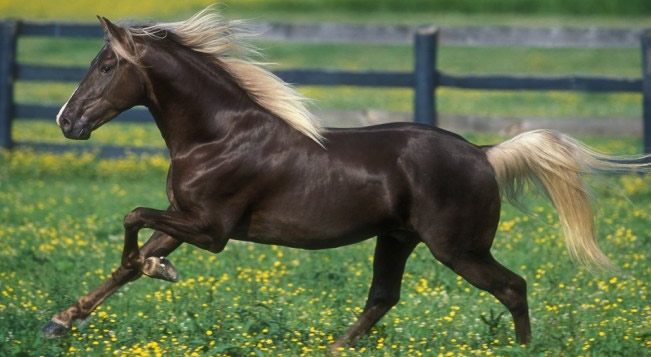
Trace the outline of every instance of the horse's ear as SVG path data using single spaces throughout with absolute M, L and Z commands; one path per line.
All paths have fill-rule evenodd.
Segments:
M 126 42 L 126 31 L 122 28 L 112 23 L 111 21 L 104 17 L 97 15 L 97 17 L 104 31 L 106 38 L 112 40 L 116 40 L 122 43 Z

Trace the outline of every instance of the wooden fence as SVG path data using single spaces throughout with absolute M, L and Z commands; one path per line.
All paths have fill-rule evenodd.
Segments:
M 433 27 L 419 28 L 412 33 L 414 57 L 414 66 L 412 72 L 364 71 L 346 71 L 326 69 L 295 69 L 275 71 L 278 76 L 288 82 L 299 85 L 335 86 L 340 85 L 369 87 L 396 87 L 411 88 L 415 91 L 414 110 L 414 121 L 436 125 L 436 88 L 443 87 L 489 90 L 545 90 L 599 92 L 634 92 L 643 93 L 644 151 L 651 154 L 651 31 L 641 32 L 640 39 L 642 58 L 642 78 L 626 78 L 586 76 L 477 75 L 453 75 L 442 72 L 436 66 L 437 51 L 440 31 Z M 13 93 L 15 80 L 33 81 L 79 82 L 87 68 L 21 64 L 16 61 L 17 39 L 22 36 L 102 38 L 103 34 L 99 26 L 91 25 L 7 21 L 0 24 L 0 147 L 29 146 L 48 151 L 68 150 L 80 147 L 60 144 L 26 143 L 13 143 L 11 132 L 12 120 L 18 118 L 31 120 L 54 119 L 60 107 L 41 105 L 15 103 Z M 160 149 L 104 146 L 99 153 L 105 156 L 120 156 L 127 152 L 160 152 Z M 133 109 L 120 115 L 119 121 L 134 122 L 152 122 L 147 110 Z M 473 45 L 481 44 L 475 39 L 483 37 L 474 34 Z

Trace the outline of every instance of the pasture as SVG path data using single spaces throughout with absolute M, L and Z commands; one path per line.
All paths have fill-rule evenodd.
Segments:
M 170 257 L 181 274 L 176 284 L 145 278 L 125 286 L 64 338 L 45 341 L 38 331 L 56 313 L 99 284 L 119 264 L 123 241 L 123 216 L 136 206 L 166 208 L 165 181 L 168 159 L 156 156 L 131 156 L 121 159 L 98 159 L 92 153 L 56 155 L 22 150 L 0 153 L 0 355 L 129 355 L 320 356 L 361 312 L 371 278 L 374 240 L 333 250 L 311 251 L 233 242 L 217 256 L 185 244 Z M 457 356 L 496 355 L 639 356 L 651 350 L 650 255 L 651 176 L 625 175 L 594 179 L 600 246 L 621 270 L 595 276 L 572 265 L 567 255 L 554 209 L 538 196 L 528 200 L 531 217 L 504 203 L 498 234 L 492 250 L 497 259 L 527 280 L 534 341 L 526 348 L 515 343 L 511 319 L 504 307 L 489 294 L 479 291 L 434 260 L 425 246 L 419 246 L 408 261 L 400 302 L 353 348 L 342 351 L 341 356 Z M 453 73 L 488 73 L 503 72 L 549 74 L 578 73 L 636 77 L 640 71 L 639 49 L 536 49 L 443 47 L 439 53 L 439 67 Z M 587 120 L 639 120 L 642 111 L 640 94 L 592 94 L 549 92 L 487 92 L 440 89 L 438 108 L 442 113 L 520 116 L 583 117 Z M 411 49 L 404 46 L 377 46 L 259 43 L 275 68 L 322 67 L 353 69 L 404 70 L 412 68 Z M 589 18 L 491 15 L 440 16 L 430 13 L 406 13 L 398 19 L 389 12 L 375 12 L 366 17 L 353 16 L 348 9 L 318 11 L 256 8 L 258 0 L 228 7 L 225 13 L 274 20 L 478 24 L 593 24 Z M 151 1 L 96 7 L 88 14 L 83 0 L 63 5 L 30 7 L 30 3 L 6 2 L 0 5 L 1 12 L 12 16 L 93 21 L 95 12 L 112 17 L 179 18 L 204 6 L 206 1 L 193 1 L 161 8 Z M 322 108 L 409 111 L 413 102 L 411 90 L 304 87 L 299 89 Z M 86 66 L 102 44 L 96 41 L 29 38 L 19 42 L 19 61 Z M 111 122 L 93 134 L 92 144 L 163 146 L 155 126 Z M 17 83 L 16 100 L 23 102 L 61 104 L 68 98 L 75 84 Z M 66 142 L 53 120 L 46 122 L 14 121 L 15 141 Z M 602 151 L 620 154 L 639 153 L 640 139 L 580 138 Z M 619 26 L 648 24 L 648 18 L 608 18 L 596 20 L 601 24 Z M 506 138 L 486 135 L 466 135 L 470 141 L 481 144 L 496 143 Z M 141 232 L 140 243 L 152 232 Z
M 615 0 L 578 0 L 570 2 L 537 0 L 524 3 L 517 0 L 505 0 L 489 2 L 478 2 L 474 0 L 453 1 L 449 0 L 434 1 L 424 0 L 414 0 L 407 3 L 391 0 L 333 0 L 326 2 L 294 0 L 252 0 L 242 1 L 224 0 L 218 2 L 229 17 L 248 18 L 261 18 L 278 21 L 306 22 L 313 21 L 326 22 L 379 23 L 409 23 L 413 24 L 430 23 L 453 24 L 530 25 L 556 24 L 589 26 L 598 23 L 611 26 L 647 26 L 649 5 L 645 0 L 630 0 L 624 4 Z M 116 0 L 109 2 L 99 2 L 91 0 L 69 0 L 71 1 L 41 3 L 4 1 L 0 2 L 0 15 L 12 17 L 85 21 L 98 13 L 108 17 L 134 17 L 141 18 L 174 19 L 188 15 L 216 2 L 212 0 L 191 0 L 163 5 L 156 0 L 145 0 L 134 2 L 127 0 Z
M 146 278 L 125 286 L 66 338 L 44 341 L 37 332 L 52 315 L 101 282 L 119 263 L 123 235 L 122 216 L 136 206 L 164 207 L 166 159 L 159 157 L 133 157 L 117 160 L 97 160 L 92 154 L 59 156 L 20 151 L 0 156 L 0 355 L 145 355 L 170 354 L 319 356 L 361 311 L 371 277 L 373 241 L 337 249 L 314 252 L 233 242 L 218 256 L 185 245 L 171 256 L 182 277 L 176 285 Z M 633 175 L 610 177 L 597 186 L 600 245 L 622 271 L 596 277 L 572 265 L 565 251 L 554 210 L 539 198 L 528 202 L 535 217 L 529 217 L 505 204 L 493 252 L 496 258 L 528 280 L 534 342 L 525 348 L 514 343 L 511 320 L 501 303 L 471 286 L 437 262 L 423 246 L 419 246 L 408 262 L 400 303 L 352 350 L 344 351 L 348 356 L 441 355 L 643 355 L 651 346 L 651 307 L 648 302 L 648 283 L 651 279 L 648 230 L 651 207 L 651 178 Z M 639 142 L 599 139 L 587 141 L 605 151 L 634 152 Z M 496 142 L 498 138 L 472 136 L 474 142 Z M 611 185 L 618 185 L 631 201 L 620 197 Z

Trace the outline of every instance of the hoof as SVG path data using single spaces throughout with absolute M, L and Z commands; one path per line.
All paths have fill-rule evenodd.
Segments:
M 142 273 L 152 278 L 159 279 L 171 282 L 178 282 L 178 273 L 176 269 L 170 261 L 164 257 L 150 257 L 145 260 L 142 269 Z
M 66 332 L 68 329 L 67 327 L 61 324 L 54 321 L 50 321 L 49 323 L 42 328 L 41 333 L 44 338 L 48 338 L 49 339 L 62 337 Z

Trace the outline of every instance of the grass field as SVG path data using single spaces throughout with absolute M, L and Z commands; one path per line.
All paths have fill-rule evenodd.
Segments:
M 582 25 L 631 26 L 646 27 L 651 16 L 651 8 L 645 0 L 631 0 L 624 3 L 616 0 L 577 0 L 570 2 L 558 0 L 535 0 L 524 2 L 517 0 L 478 1 L 474 0 L 413 0 L 406 3 L 398 0 L 341 0 L 319 1 L 289 0 L 226 0 L 217 2 L 213 0 L 191 0 L 163 4 L 154 0 L 143 0 L 136 2 L 125 0 L 102 1 L 90 0 L 78 0 L 39 2 L 19 2 L 7 0 L 0 0 L 0 17 L 26 17 L 38 19 L 88 20 L 98 14 L 111 18 L 138 17 L 148 17 L 160 19 L 176 19 L 180 16 L 187 16 L 211 4 L 217 3 L 227 15 L 247 18 L 261 18 L 276 21 L 306 22 L 320 21 L 364 23 L 408 23 L 412 24 L 429 23 L 447 24 L 534 25 Z
M 255 356 L 324 356 L 326 347 L 342 334 L 361 312 L 371 277 L 374 240 L 338 249 L 315 252 L 233 242 L 219 256 L 185 245 L 170 256 L 182 275 L 179 283 L 171 284 L 145 278 L 125 286 L 62 340 L 42 340 L 38 331 L 53 315 L 99 284 L 119 263 L 123 234 L 122 217 L 136 206 L 166 208 L 164 189 L 168 160 L 162 157 L 129 157 L 118 160 L 98 160 L 92 154 L 59 156 L 21 150 L 0 153 L 0 356 L 201 355 Z M 435 260 L 425 247 L 417 247 L 408 264 L 402 291 L 403 300 L 353 349 L 341 353 L 348 356 L 643 356 L 651 349 L 651 306 L 649 302 L 651 177 L 631 175 L 595 179 L 600 246 L 622 271 L 594 276 L 574 266 L 567 256 L 554 210 L 539 197 L 529 200 L 533 218 L 505 205 L 493 253 L 499 261 L 527 279 L 534 342 L 525 348 L 514 343 L 511 320 L 504 307 L 492 297 L 470 286 Z M 450 73 L 522 73 L 551 74 L 577 73 L 637 77 L 641 71 L 639 50 L 471 48 L 443 47 L 439 50 L 439 68 Z M 642 96 L 631 94 L 606 95 L 554 92 L 488 92 L 439 89 L 439 112 L 456 114 L 557 117 L 584 117 L 589 120 L 640 120 Z M 223 11 L 235 17 L 301 22 L 324 21 L 366 23 L 431 23 L 453 25 L 557 25 L 648 26 L 650 16 L 590 16 L 535 14 L 461 14 L 457 13 L 372 11 L 362 13 L 341 9 L 317 11 L 257 6 L 262 0 L 235 1 Z M 114 18 L 181 19 L 212 2 L 203 0 L 173 2 L 117 0 L 113 1 L 21 2 L 0 0 L 0 16 L 92 22 L 96 13 Z M 302 67 L 409 70 L 413 64 L 409 46 L 377 46 L 258 43 L 277 68 Z M 413 98 L 410 90 L 304 87 L 299 89 L 323 108 L 411 111 Z M 87 66 L 102 44 L 96 40 L 21 39 L 18 56 L 21 62 Z M 115 122 L 96 130 L 90 144 L 163 146 L 156 127 Z M 15 95 L 19 102 L 59 105 L 67 100 L 76 84 L 18 82 Z M 42 122 L 14 121 L 14 140 L 67 143 L 52 119 Z M 638 153 L 640 139 L 581 138 L 603 151 L 622 154 Z M 492 136 L 468 135 L 470 141 L 486 144 L 505 139 Z
M 117 160 L 95 160 L 91 154 L 60 156 L 20 151 L 0 154 L 0 355 L 143 355 L 318 356 L 360 313 L 371 276 L 373 241 L 336 249 L 316 252 L 232 242 L 222 254 L 214 255 L 186 245 L 170 256 L 181 273 L 181 282 L 171 284 L 144 278 L 123 288 L 68 336 L 58 340 L 43 340 L 38 333 L 41 326 L 56 312 L 72 303 L 77 297 L 98 285 L 118 265 L 122 244 L 122 216 L 136 206 L 165 207 L 164 182 L 167 160 L 160 157 L 134 157 Z M 344 351 L 348 356 L 491 355 L 642 356 L 651 348 L 651 307 L 648 301 L 648 283 L 651 279 L 649 221 L 651 209 L 651 177 L 620 176 L 597 185 L 597 195 L 602 199 L 597 207 L 601 246 L 622 271 L 594 276 L 573 266 L 566 254 L 553 208 L 537 198 L 528 202 L 536 217 L 531 218 L 505 205 L 493 252 L 500 261 L 528 279 L 534 343 L 525 348 L 514 343 L 511 320 L 496 299 L 474 288 L 441 265 L 421 245 L 411 257 L 404 280 L 403 299 L 353 350 Z M 639 142 L 594 139 L 587 141 L 606 151 L 634 152 Z M 496 142 L 497 137 L 471 136 L 474 142 Z M 616 195 L 611 185 L 619 186 L 631 201 Z

